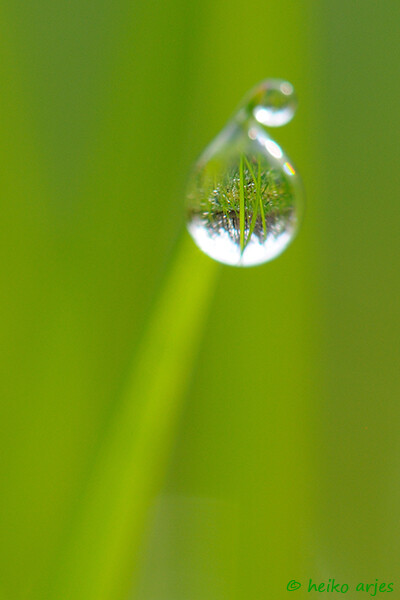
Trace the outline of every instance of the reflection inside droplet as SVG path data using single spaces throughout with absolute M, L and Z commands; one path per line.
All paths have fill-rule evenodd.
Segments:
M 274 217 L 268 221 L 268 232 L 266 236 L 260 235 L 260 231 L 256 232 L 251 238 L 242 254 L 239 241 L 238 243 L 238 226 L 228 222 L 229 218 L 222 217 L 211 225 L 196 215 L 188 224 L 189 231 L 199 247 L 210 257 L 225 264 L 233 266 L 254 266 L 265 263 L 281 254 L 290 241 L 293 233 L 292 229 L 285 220 Z

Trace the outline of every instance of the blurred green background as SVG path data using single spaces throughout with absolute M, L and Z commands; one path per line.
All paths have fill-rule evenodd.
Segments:
M 400 254 L 398 250 L 400 213 L 398 164 L 399 90 L 398 2 L 366 0 L 199 1 L 53 0 L 14 2 L 1 2 L 0 69 L 1 293 L 0 518 L 0 598 L 5 600 L 80 599 L 200 600 L 285 597 L 289 579 L 304 583 L 296 598 L 306 597 L 306 582 L 334 579 L 344 583 L 396 581 L 400 539 L 399 430 Z M 294 84 L 301 103 L 295 120 L 275 135 L 303 175 L 308 201 L 306 218 L 299 237 L 281 258 L 249 271 L 218 266 L 195 249 L 184 230 L 182 205 L 185 181 L 192 162 L 223 125 L 248 89 L 264 77 L 284 77 Z

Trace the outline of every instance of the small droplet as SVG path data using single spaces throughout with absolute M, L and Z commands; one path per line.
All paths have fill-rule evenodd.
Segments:
M 293 117 L 297 108 L 297 98 L 293 86 L 288 82 L 274 79 L 270 79 L 258 85 L 250 94 L 249 104 L 255 118 L 261 125 L 272 127 L 277 127 L 287 124 Z
M 234 117 L 207 148 L 196 164 L 189 182 L 187 197 L 187 211 L 188 229 L 197 245 L 210 257 L 223 263 L 236 266 L 251 266 L 261 264 L 275 258 L 287 247 L 297 231 L 302 211 L 302 186 L 293 164 L 280 147 L 267 133 L 264 126 L 283 124 L 291 120 L 296 108 L 294 89 L 288 82 L 269 80 L 256 87 Z

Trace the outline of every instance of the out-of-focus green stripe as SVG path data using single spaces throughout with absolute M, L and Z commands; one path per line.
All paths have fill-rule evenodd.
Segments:
M 50 597 L 59 600 L 111 600 L 116 598 L 129 580 L 142 530 L 146 521 L 146 512 L 161 481 L 168 452 L 180 411 L 183 395 L 201 334 L 217 268 L 215 263 L 201 255 L 186 235 L 149 321 L 127 389 L 99 453 L 85 493 L 80 503 L 71 534 L 53 581 Z

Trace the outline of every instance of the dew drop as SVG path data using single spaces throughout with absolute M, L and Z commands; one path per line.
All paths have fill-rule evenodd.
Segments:
M 198 246 L 210 257 L 225 264 L 236 266 L 254 266 L 269 261 L 281 254 L 296 234 L 301 217 L 303 201 L 302 183 L 291 161 L 280 147 L 269 135 L 263 126 L 274 121 L 274 126 L 288 122 L 295 112 L 294 90 L 290 83 L 276 80 L 267 80 L 255 88 L 233 118 L 206 149 L 194 167 L 187 190 L 187 224 L 189 232 Z M 286 98 L 286 105 L 281 97 Z
M 294 88 L 289 82 L 275 79 L 269 79 L 257 86 L 250 94 L 248 105 L 253 114 L 255 119 L 262 125 L 272 127 L 277 127 L 287 124 L 293 117 L 297 108 L 297 99 Z

